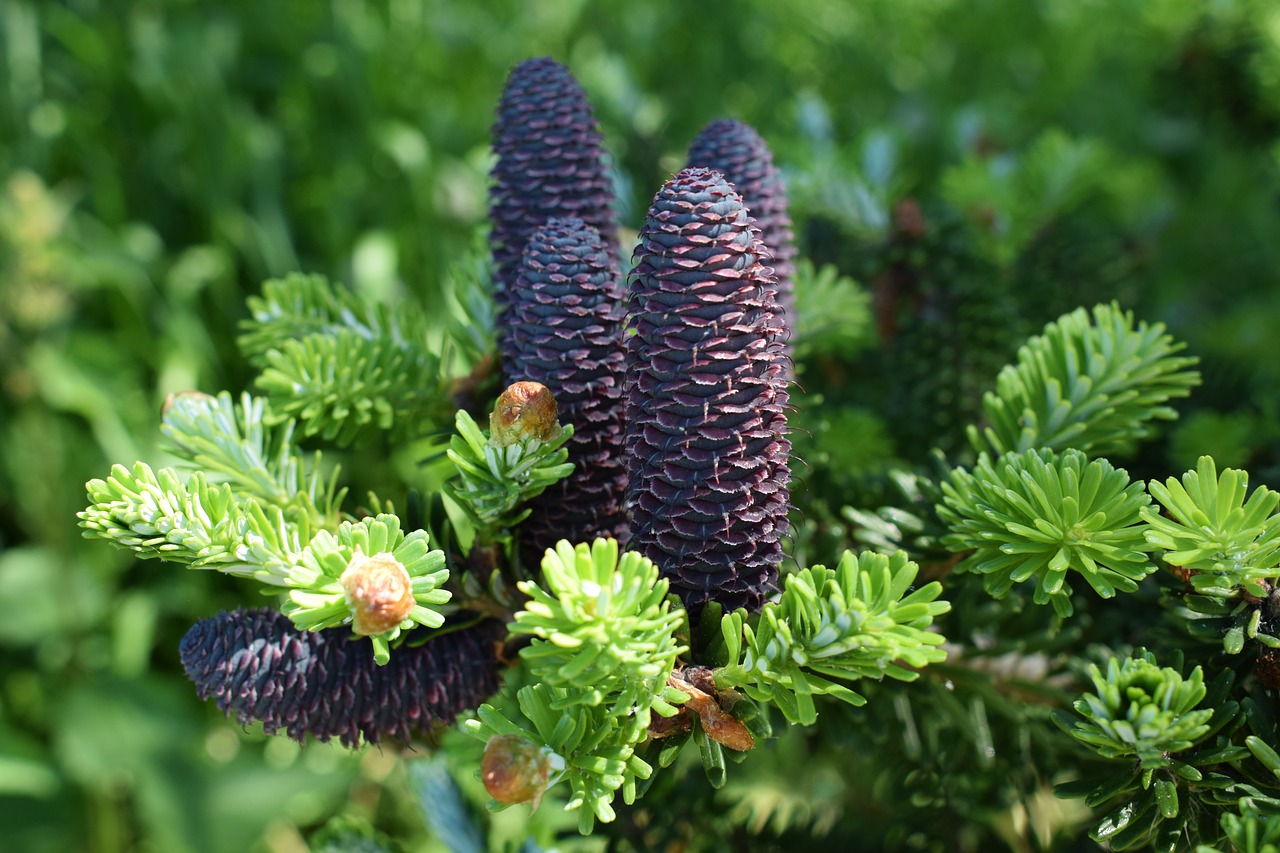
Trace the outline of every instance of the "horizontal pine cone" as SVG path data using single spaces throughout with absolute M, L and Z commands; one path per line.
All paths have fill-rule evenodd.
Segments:
M 505 321 L 509 342 L 503 363 L 506 382 L 533 381 L 545 385 L 554 394 L 562 421 L 572 424 L 575 431 L 567 446 L 574 471 L 531 502 L 533 512 L 520 528 L 525 558 L 537 565 L 543 553 L 561 539 L 585 543 L 602 536 L 626 541 L 627 526 L 625 512 L 626 470 L 622 459 L 624 404 L 622 393 L 625 363 L 623 340 L 624 292 L 619 271 L 598 231 L 579 218 L 553 219 L 534 232 L 523 253 Z
M 369 639 L 352 639 L 350 629 L 338 628 L 315 632 L 299 631 L 280 611 L 266 608 L 223 612 L 195 624 L 179 645 L 182 664 L 202 699 L 214 698 L 219 708 L 242 724 L 260 720 L 269 735 L 281 730 L 302 743 L 308 734 L 324 742 L 336 737 L 348 747 L 390 739 L 406 740 L 439 724 L 450 724 L 459 713 L 476 707 L 498 690 L 501 678 L 496 648 L 506 631 L 497 621 L 488 621 L 429 640 L 423 646 L 394 649 L 388 664 L 377 666 Z
M 758 232 L 739 196 L 717 171 L 688 168 L 666 183 L 654 199 L 642 230 L 630 289 L 627 349 L 627 447 L 632 546 L 655 562 L 693 612 L 709 601 L 759 611 L 767 594 L 776 589 L 789 501 L 787 417 L 789 361 L 783 349 L 787 328 L 776 301 L 775 285 Z

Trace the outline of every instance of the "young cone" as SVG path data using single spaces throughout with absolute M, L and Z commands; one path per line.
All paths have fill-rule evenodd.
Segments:
M 791 365 L 783 349 L 787 326 L 775 300 L 775 281 L 762 259 L 768 255 L 739 195 L 718 172 L 688 168 L 666 183 L 656 196 L 642 228 L 629 297 L 627 352 L 627 411 L 628 505 L 632 515 L 632 547 L 654 560 L 692 611 L 709 601 L 759 611 L 767 594 L 776 588 L 788 502 L 787 376 Z
M 259 719 L 268 735 L 282 730 L 301 743 L 308 734 L 323 742 L 337 736 L 344 745 L 355 747 L 361 739 L 374 744 L 386 739 L 408 740 L 414 733 L 452 722 L 459 713 L 476 707 L 498 690 L 500 676 L 496 644 L 505 633 L 500 623 L 489 621 L 432 639 L 421 646 L 395 649 L 388 664 L 376 666 L 371 644 L 364 638 L 352 639 L 348 628 L 301 632 L 279 611 L 267 608 L 219 613 L 194 625 L 180 643 L 180 658 L 201 699 L 214 698 L 219 708 L 242 724 Z
M 627 476 L 623 461 L 623 384 L 625 361 L 623 341 L 623 289 L 619 271 L 598 231 L 578 218 L 553 219 L 535 231 L 524 250 L 505 322 L 509 344 L 504 356 L 505 382 L 532 381 L 545 385 L 555 396 L 561 418 L 575 427 L 568 445 L 570 462 L 575 465 L 573 473 L 533 500 L 533 514 L 521 526 L 522 546 L 530 565 L 538 566 L 545 551 L 561 539 L 585 543 L 602 536 L 626 541 L 627 528 L 624 505 Z
M 511 71 L 498 106 L 497 119 L 492 129 L 493 149 L 498 158 L 491 175 L 489 198 L 496 301 L 500 314 L 509 304 L 509 291 L 514 285 L 522 250 L 535 229 L 552 217 L 578 217 L 601 232 L 611 258 L 616 259 L 615 235 L 617 230 L 612 183 L 606 169 L 602 141 L 591 105 L 579 83 L 566 68 L 548 57 L 524 60 Z M 498 323 L 498 350 L 504 354 L 509 350 L 505 324 Z
M 772 256 L 771 265 L 777 280 L 778 300 L 789 320 L 794 319 L 794 258 L 796 253 L 785 185 L 774 163 L 772 151 L 751 125 L 735 119 L 721 119 L 710 123 L 701 130 L 690 146 L 687 165 L 717 170 L 736 189 L 761 231 L 761 238 Z

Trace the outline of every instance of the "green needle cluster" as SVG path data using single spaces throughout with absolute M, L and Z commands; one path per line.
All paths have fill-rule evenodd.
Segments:
M 678 655 L 688 651 L 673 636 L 684 615 L 667 600 L 669 584 L 650 560 L 630 551 L 618 556 L 619 546 L 614 539 L 597 539 L 590 547 L 561 541 L 543 557 L 541 582 L 521 582 L 518 587 L 530 597 L 511 625 L 512 633 L 535 637 L 520 653 L 539 682 L 566 689 L 561 705 L 607 705 L 615 715 L 649 705 L 666 683 Z
M 1188 679 L 1170 667 L 1159 667 L 1150 656 L 1127 658 L 1123 663 L 1110 659 L 1104 674 L 1094 663 L 1087 669 L 1096 693 L 1086 693 L 1072 704 L 1081 718 L 1069 730 L 1071 735 L 1106 758 L 1136 758 L 1144 768 L 1166 767 L 1172 754 L 1189 749 L 1209 733 L 1213 708 L 1194 710 L 1205 696 L 1207 690 L 1200 667 L 1196 667 Z
M 300 630 L 316 630 L 351 623 L 356 603 L 343 580 L 348 570 L 361 565 L 362 558 L 385 556 L 389 562 L 398 563 L 409 580 L 407 597 L 413 600 L 397 625 L 372 636 L 376 662 L 384 665 L 389 659 L 391 642 L 397 639 L 403 631 L 418 625 L 435 629 L 443 624 L 444 618 L 438 608 L 449 601 L 452 593 L 439 587 L 449 578 L 443 551 L 429 549 L 427 533 L 421 529 L 405 535 L 396 516 L 384 514 L 354 522 L 344 522 L 335 533 L 321 530 L 295 559 L 287 583 L 294 588 L 282 610 Z
M 941 485 L 944 499 L 936 511 L 952 532 L 941 540 L 943 545 L 956 552 L 974 549 L 955 569 L 983 574 L 986 591 L 1000 599 L 1016 584 L 1035 579 L 1035 603 L 1051 603 L 1063 617 L 1073 612 L 1067 575 L 1071 570 L 1081 575 L 1104 599 L 1135 590 L 1138 582 L 1156 569 L 1144 550 L 1146 543 L 1140 510 L 1151 501 L 1140 483 L 1131 483 L 1126 472 L 1101 459 L 1091 461 L 1076 449 L 1058 453 L 1046 449 L 1003 454 L 995 460 L 983 453 L 972 471 L 957 467 Z
M 620 787 L 628 804 L 636 797 L 636 779 L 647 779 L 653 768 L 634 754 L 636 745 L 646 736 L 652 711 L 668 717 L 677 713 L 672 703 L 688 697 L 666 686 L 678 655 L 688 651 L 673 637 L 685 614 L 667 598 L 668 585 L 651 561 L 633 552 L 620 555 L 616 540 L 597 539 L 591 546 L 561 541 L 543 560 L 543 582 L 521 582 L 520 587 L 530 598 L 511 625 L 512 633 L 532 635 L 534 641 L 520 653 L 536 682 L 517 691 L 518 707 L 527 724 L 514 723 L 492 704 L 480 707 L 479 718 L 466 724 L 471 733 L 486 740 L 498 735 L 518 735 L 534 747 L 550 751 L 565 766 L 561 775 L 537 780 L 533 799 L 562 778 L 572 786 L 568 809 L 580 809 L 580 829 L 589 833 L 595 819 L 610 821 L 615 817 L 610 803 Z M 503 741 L 492 741 L 490 749 L 508 748 Z
M 1141 509 L 1142 517 L 1150 526 L 1145 535 L 1148 543 L 1165 551 L 1165 562 L 1191 571 L 1190 584 L 1203 595 L 1235 596 L 1237 586 L 1256 597 L 1265 597 L 1270 590 L 1261 581 L 1280 575 L 1280 516 L 1280 494 L 1262 486 L 1248 494 L 1248 473 L 1227 467 L 1218 476 L 1213 458 L 1204 456 L 1199 459 L 1196 470 L 1186 472 L 1180 480 L 1170 477 L 1163 484 L 1152 480 L 1147 489 L 1164 508 L 1164 515 L 1151 506 Z
M 497 446 L 464 409 L 456 413 L 456 433 L 451 439 L 447 455 L 458 471 L 458 478 L 447 486 L 449 492 L 484 529 L 512 528 L 529 515 L 530 509 L 521 505 L 573 471 L 573 465 L 567 462 L 568 450 L 565 445 L 573 433 L 572 425 L 565 425 L 557 437 L 545 442 L 533 436 L 504 446 Z
M 912 591 L 919 568 L 901 550 L 890 556 L 865 551 L 858 555 L 846 551 L 835 571 L 818 565 L 789 575 L 780 601 L 766 605 L 755 627 L 745 622 L 742 610 L 728 616 L 721 622 L 731 664 L 716 672 L 717 687 L 743 689 L 751 699 L 775 703 L 790 722 L 809 725 L 817 719 L 813 696 L 827 694 L 857 706 L 866 699 L 843 684 L 864 677 L 915 680 L 918 668 L 945 659 L 944 636 L 929 630 L 934 618 L 950 610 L 949 603 L 936 600 L 943 587 L 935 581 Z

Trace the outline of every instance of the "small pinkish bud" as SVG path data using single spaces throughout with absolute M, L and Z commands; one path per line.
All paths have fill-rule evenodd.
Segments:
M 562 429 L 559 423 L 556 400 L 551 392 L 541 382 L 521 381 L 512 384 L 499 396 L 490 418 L 490 444 L 495 447 L 505 447 L 529 439 L 548 442 L 559 436 Z
M 481 777 L 487 791 L 494 800 L 505 804 L 530 803 L 536 809 L 543 795 L 553 782 L 552 774 L 563 763 L 555 753 L 519 735 L 493 735 L 487 742 L 481 763 Z
M 347 602 L 353 614 L 353 628 L 356 634 L 371 636 L 381 634 L 396 627 L 407 618 L 415 603 L 409 574 L 403 565 L 389 553 L 366 556 L 357 550 L 340 578 Z
M 162 416 L 166 415 L 170 410 L 182 400 L 188 399 L 199 400 L 211 403 L 215 401 L 214 397 L 206 393 L 195 390 L 186 390 L 178 392 L 172 392 L 168 394 L 162 404 L 161 413 Z

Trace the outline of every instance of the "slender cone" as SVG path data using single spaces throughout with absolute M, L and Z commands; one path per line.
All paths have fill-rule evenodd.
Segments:
M 593 110 L 580 84 L 564 66 L 547 57 L 523 61 L 511 71 L 500 100 L 492 136 L 497 162 L 492 171 L 489 197 L 496 303 L 500 314 L 509 304 L 508 292 L 514 285 L 522 251 L 534 230 L 553 217 L 579 217 L 603 235 L 611 258 L 616 259 L 615 237 L 617 229 L 612 182 L 606 168 L 604 150 Z M 508 343 L 503 325 L 499 322 L 498 337 L 499 353 L 506 354 Z
M 561 418 L 576 430 L 567 447 L 575 471 L 532 501 L 532 515 L 520 527 L 524 559 L 537 567 L 545 550 L 561 539 L 587 543 L 600 536 L 627 541 L 625 508 L 626 472 L 623 460 L 624 377 L 623 312 L 624 290 L 616 264 L 598 231 L 578 218 L 554 219 L 536 230 L 526 246 L 511 294 L 506 324 L 509 343 L 504 364 L 506 382 L 531 381 L 544 384 L 555 396 Z
M 775 282 L 762 260 L 768 254 L 739 196 L 717 171 L 686 168 L 657 193 L 641 233 L 629 297 L 627 352 L 627 448 L 632 547 L 655 561 L 693 612 L 712 599 L 729 608 L 757 610 L 776 587 L 789 499 L 789 444 L 785 414 L 790 363 L 783 349 L 787 326 L 775 300 Z
M 736 189 L 761 231 L 761 238 L 770 251 L 778 289 L 778 300 L 790 321 L 794 321 L 794 259 L 796 252 L 786 189 L 779 170 L 775 166 L 771 150 L 751 125 L 735 119 L 721 119 L 710 123 L 701 130 L 690 146 L 687 166 L 709 168 L 720 172 Z
M 281 612 L 269 608 L 219 613 L 194 625 L 180 643 L 180 658 L 201 699 L 214 698 L 219 708 L 242 724 L 261 720 L 268 735 L 282 730 L 301 743 L 308 734 L 323 742 L 337 736 L 344 745 L 354 747 L 362 740 L 374 744 L 386 739 L 408 740 L 414 733 L 452 722 L 459 713 L 477 707 L 497 690 L 501 681 L 496 647 L 506 631 L 497 621 L 488 621 L 432 639 L 421 646 L 395 649 L 389 663 L 379 667 L 374 661 L 372 644 L 367 639 L 352 639 L 349 629 L 330 629 L 316 632 L 298 631 Z

